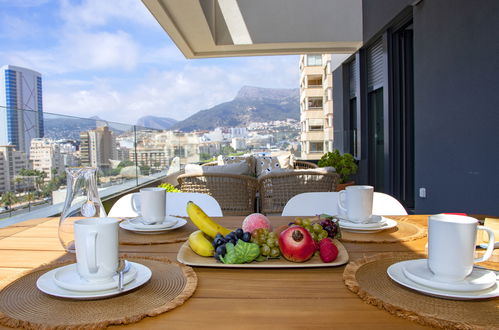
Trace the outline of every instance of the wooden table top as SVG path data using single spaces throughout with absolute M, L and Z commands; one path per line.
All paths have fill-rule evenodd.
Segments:
M 397 317 L 364 302 L 356 295 L 347 289 L 342 280 L 344 266 L 328 268 L 290 269 L 242 269 L 194 268 L 198 278 L 198 286 L 193 296 L 181 306 L 155 317 L 148 317 L 136 323 L 121 327 L 141 329 L 159 328 L 180 329 L 192 329 L 196 327 L 224 329 L 229 328 L 281 328 L 285 329 L 302 328 L 344 328 L 415 329 L 424 327 L 416 323 Z M 0 230 L 0 282 L 54 260 L 67 257 L 57 237 L 58 218 L 46 218 L 32 220 L 14 225 Z M 414 252 L 425 253 L 426 238 L 407 242 L 378 244 L 372 243 L 343 243 L 347 250 L 351 260 L 367 255 L 383 252 Z M 122 253 L 144 255 L 162 255 L 176 261 L 177 252 L 182 243 L 153 245 L 123 245 L 119 247 Z M 229 216 L 215 219 L 227 227 L 235 228 L 240 226 L 244 217 Z M 426 226 L 428 216 L 420 215 L 394 216 L 390 218 L 414 222 Z M 293 217 L 269 217 L 275 227 L 288 223 Z M 486 262 L 484 266 L 498 268 L 498 262 Z

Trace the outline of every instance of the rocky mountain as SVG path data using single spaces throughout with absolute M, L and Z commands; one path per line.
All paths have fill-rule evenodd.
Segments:
M 178 122 L 177 120 L 171 118 L 163 117 L 149 116 L 145 116 L 138 119 L 136 125 L 138 126 L 157 129 L 168 129 Z
M 299 102 L 299 89 L 278 89 L 244 86 L 239 91 L 236 97 L 231 101 L 219 104 L 209 109 L 203 110 L 172 126 L 170 129 L 176 129 L 187 132 L 197 130 L 211 130 L 219 126 L 231 127 L 246 126 L 251 122 L 264 122 L 276 120 L 284 120 L 289 118 L 299 120 L 300 115 Z

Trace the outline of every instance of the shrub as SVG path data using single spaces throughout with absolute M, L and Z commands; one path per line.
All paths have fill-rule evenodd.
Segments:
M 336 172 L 340 175 L 340 183 L 345 183 L 349 181 L 351 177 L 357 173 L 358 167 L 353 156 L 348 153 L 341 155 L 338 149 L 334 151 L 324 154 L 318 162 L 318 166 L 321 167 L 331 166 L 335 168 Z
M 182 191 L 176 188 L 172 185 L 168 183 L 164 183 L 162 184 L 161 184 L 157 187 L 163 188 L 168 192 L 180 192 Z

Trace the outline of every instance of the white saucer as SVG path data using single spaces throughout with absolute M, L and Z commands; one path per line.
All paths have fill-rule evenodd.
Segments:
M 134 227 L 138 229 L 165 229 L 171 227 L 172 227 L 177 224 L 180 218 L 175 217 L 171 216 L 165 216 L 163 222 L 155 224 L 146 224 L 141 222 L 142 217 L 140 216 L 133 218 L 128 220 L 130 224 Z
M 378 228 L 382 226 L 386 221 L 386 219 L 388 219 L 378 215 L 372 215 L 368 222 L 360 223 L 354 222 L 350 220 L 345 216 L 337 216 L 340 221 L 340 225 L 345 227 L 366 228 Z
M 406 277 L 415 282 L 435 289 L 452 291 L 465 292 L 484 290 L 492 286 L 496 283 L 497 277 L 493 271 L 483 269 L 473 268 L 472 272 L 468 277 L 461 281 L 453 282 L 443 282 L 438 280 L 428 267 L 427 263 L 427 259 L 418 259 L 416 260 L 410 260 L 404 263 L 403 270 Z
M 376 223 L 372 223 L 360 224 L 350 222 L 342 221 L 340 220 L 339 224 L 341 229 L 349 232 L 360 233 L 374 233 L 385 230 L 393 228 L 397 226 L 397 221 L 388 218 L 382 217 L 380 221 Z
M 69 290 L 64 289 L 58 286 L 53 280 L 54 273 L 58 271 L 59 268 L 54 269 L 40 276 L 37 281 L 37 288 L 41 291 L 47 294 L 58 297 L 81 300 L 90 300 L 110 297 L 124 293 L 131 290 L 135 289 L 149 281 L 152 275 L 151 271 L 148 267 L 138 263 L 131 262 L 132 266 L 137 270 L 137 274 L 135 278 L 124 286 L 124 290 L 120 292 L 117 287 L 108 290 L 98 291 L 91 291 L 85 292 Z
M 186 220 L 182 218 L 178 218 L 174 217 L 179 220 L 176 224 L 170 227 L 160 229 L 152 228 L 136 228 L 135 225 L 131 224 L 129 220 L 125 220 L 121 222 L 120 222 L 119 226 L 124 229 L 130 231 L 141 234 L 158 234 L 177 229 L 187 224 Z
M 387 268 L 387 275 L 394 281 L 403 286 L 427 295 L 446 299 L 459 300 L 470 300 L 494 298 L 499 296 L 499 285 L 497 282 L 491 287 L 487 289 L 478 291 L 461 292 L 446 290 L 435 289 L 417 283 L 406 277 L 403 270 L 405 264 L 409 261 L 403 261 L 394 264 Z
M 118 275 L 113 276 L 110 280 L 103 282 L 90 282 L 82 278 L 77 271 L 76 264 L 71 264 L 56 269 L 53 273 L 53 281 L 60 287 L 67 290 L 84 292 L 101 291 L 116 288 L 118 284 Z M 137 269 L 131 265 L 130 269 L 124 276 L 124 284 L 126 284 L 133 280 L 137 275 Z

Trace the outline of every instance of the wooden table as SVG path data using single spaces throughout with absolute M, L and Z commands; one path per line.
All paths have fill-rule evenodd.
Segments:
M 191 329 L 198 327 L 205 329 L 250 328 L 268 329 L 325 328 L 345 328 L 414 329 L 423 327 L 416 323 L 399 318 L 364 302 L 356 295 L 348 290 L 342 280 L 344 266 L 339 267 L 310 269 L 240 269 L 194 268 L 198 276 L 198 287 L 193 296 L 183 305 L 159 316 L 146 318 L 137 323 L 121 327 L 142 329 L 163 328 L 176 329 L 180 328 Z M 59 258 L 67 257 L 57 238 L 58 218 L 35 219 L 0 230 L 0 281 Z M 411 251 L 424 253 L 426 238 L 408 242 L 382 244 L 364 243 L 344 243 L 352 261 L 362 256 L 382 252 L 406 252 Z M 181 243 L 144 246 L 122 245 L 120 249 L 122 253 L 144 255 L 165 255 L 174 260 Z M 244 217 L 231 216 L 217 219 L 223 225 L 234 228 L 239 227 Z M 391 217 L 426 225 L 428 216 L 414 215 L 402 217 Z M 269 217 L 275 227 L 289 222 L 294 217 Z M 497 268 L 498 264 L 493 261 L 484 264 Z

